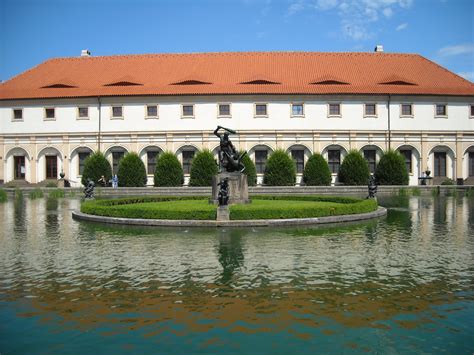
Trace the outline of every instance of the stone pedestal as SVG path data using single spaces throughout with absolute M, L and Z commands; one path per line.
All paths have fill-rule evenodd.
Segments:
M 58 188 L 64 188 L 65 186 L 65 182 L 64 178 L 59 178 L 57 184 Z
M 250 202 L 248 195 L 248 188 L 247 177 L 245 174 L 238 172 L 234 172 L 230 173 L 224 172 L 225 173 L 220 173 L 216 176 L 213 177 L 212 186 L 212 194 L 211 201 L 217 204 L 218 202 L 219 186 L 217 185 L 222 179 L 228 178 L 229 190 L 229 204 L 244 204 Z
M 217 213 L 216 220 L 219 221 L 229 221 L 230 218 L 229 217 L 230 214 L 228 205 L 223 205 L 225 206 L 219 206 L 217 209 Z

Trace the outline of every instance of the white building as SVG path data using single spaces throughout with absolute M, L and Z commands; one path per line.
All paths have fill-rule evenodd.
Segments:
M 277 148 L 286 149 L 297 162 L 299 182 L 305 162 L 312 153 L 319 152 L 327 159 L 336 180 L 336 173 L 347 151 L 358 148 L 365 155 L 372 170 L 383 152 L 390 148 L 399 150 L 405 155 L 410 174 L 410 185 L 417 185 L 419 177 L 428 169 L 437 184 L 447 178 L 474 181 L 474 85 L 419 55 L 382 53 L 328 53 L 274 52 L 270 53 L 231 53 L 175 54 L 97 57 L 87 56 L 51 59 L 0 85 L 0 181 L 24 180 L 31 183 L 58 178 L 61 171 L 78 187 L 84 160 L 92 151 L 101 150 L 116 169 L 123 154 L 132 151 L 139 153 L 148 169 L 151 185 L 157 153 L 171 151 L 177 155 L 187 174 L 194 151 L 204 148 L 216 151 L 219 141 L 212 133 L 218 124 L 237 130 L 239 135 L 231 138 L 238 149 L 247 150 L 257 166 L 260 182 L 267 157 Z

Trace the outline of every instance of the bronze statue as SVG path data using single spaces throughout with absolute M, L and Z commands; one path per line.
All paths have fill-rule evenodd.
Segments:
M 89 178 L 86 186 L 84 189 L 85 199 L 93 199 L 94 197 L 94 189 L 95 185 L 93 181 Z
M 241 162 L 242 158 L 246 153 L 239 154 L 232 143 L 229 138 L 229 133 L 236 134 L 236 131 L 220 126 L 219 125 L 213 133 L 220 139 L 219 160 L 220 171 L 231 172 L 236 172 L 234 171 L 242 172 L 245 170 L 245 166 Z M 225 131 L 224 133 L 218 133 L 221 129 Z
M 374 175 L 370 175 L 368 182 L 368 194 L 367 198 L 374 199 L 376 198 L 377 188 L 376 181 Z
M 229 189 L 228 178 L 224 178 L 224 179 L 220 181 L 217 185 L 220 186 L 219 192 L 218 195 L 218 202 L 219 206 L 221 206 L 228 205 L 229 195 Z

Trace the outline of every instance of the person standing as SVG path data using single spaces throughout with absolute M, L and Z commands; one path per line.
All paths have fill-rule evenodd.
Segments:
M 112 179 L 112 187 L 115 188 L 113 189 L 118 188 L 118 178 L 117 174 L 115 174 Z

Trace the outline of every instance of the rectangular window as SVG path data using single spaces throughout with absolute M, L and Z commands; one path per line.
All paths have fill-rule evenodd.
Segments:
M 470 105 L 470 118 L 474 118 L 474 105 Z
M 78 169 L 79 175 L 83 176 L 84 166 L 85 160 L 90 156 L 90 152 L 79 152 L 78 155 Z
M 374 174 L 376 169 L 376 151 L 372 149 L 368 149 L 363 151 L 364 155 L 364 157 L 367 161 L 368 162 L 369 172 L 372 174 Z
M 147 173 L 150 174 L 154 174 L 155 172 L 157 160 L 159 153 L 159 151 L 147 151 Z
M 377 116 L 376 105 L 376 104 L 369 103 L 364 105 L 364 116 L 373 116 L 371 117 Z
M 195 153 L 194 149 L 189 151 L 183 151 L 182 154 L 182 158 L 183 170 L 184 174 L 189 174 L 191 169 L 191 163 Z
M 158 106 L 156 105 L 147 105 L 146 108 L 146 117 L 153 118 L 159 117 L 158 116 Z
M 25 156 L 14 156 L 14 179 L 17 180 L 24 180 L 25 178 L 26 171 L 25 162 Z
M 338 173 L 341 161 L 341 157 L 340 150 L 328 150 L 328 163 L 331 173 L 336 174 Z
M 469 177 L 474 177 L 474 152 L 469 152 Z
M 221 117 L 227 117 L 231 116 L 230 105 L 231 104 L 219 104 L 218 107 L 218 116 Z
M 407 169 L 408 173 L 411 174 L 412 172 L 412 150 L 408 149 L 404 149 L 406 150 L 400 150 L 400 154 L 405 158 L 405 162 Z
M 267 112 L 267 104 L 255 104 L 255 116 L 258 117 L 265 117 L 268 115 Z
M 55 108 L 45 108 L 45 118 L 48 119 L 55 119 Z
M 13 120 L 23 120 L 23 110 L 21 109 L 13 109 Z
M 297 116 L 301 117 L 304 116 L 304 105 L 301 103 L 297 103 L 299 104 L 292 104 L 291 111 L 291 116 L 296 117 L 294 116 L 299 117 Z
M 115 151 L 117 152 L 112 152 L 112 170 L 113 175 L 117 174 L 120 160 L 124 157 L 125 153 L 124 151 Z
M 446 177 L 446 153 L 444 152 L 435 152 L 434 155 L 434 176 L 437 177 Z
M 304 169 L 304 150 L 292 150 L 291 153 L 291 155 L 296 165 L 296 172 L 299 174 L 303 173 Z
M 194 117 L 194 105 L 182 105 L 182 117 L 186 117 L 190 118 Z
M 262 174 L 265 172 L 265 168 L 268 155 L 268 151 L 266 150 L 255 150 L 255 162 L 257 174 Z
M 46 156 L 46 179 L 57 179 L 58 174 L 57 173 L 57 156 L 55 155 L 53 156 Z
M 112 109 L 112 118 L 123 118 L 123 107 L 121 106 L 113 106 Z
M 84 118 L 84 119 L 89 117 L 88 107 L 78 107 L 78 118 Z
M 413 116 L 413 109 L 412 104 L 402 104 L 401 107 L 401 116 Z
M 332 103 L 330 104 L 329 105 L 329 116 L 340 116 L 341 114 L 341 108 L 339 103 Z
M 447 106 L 444 104 L 436 104 L 435 109 L 436 111 L 435 116 L 440 117 L 440 116 L 443 117 L 447 116 Z

